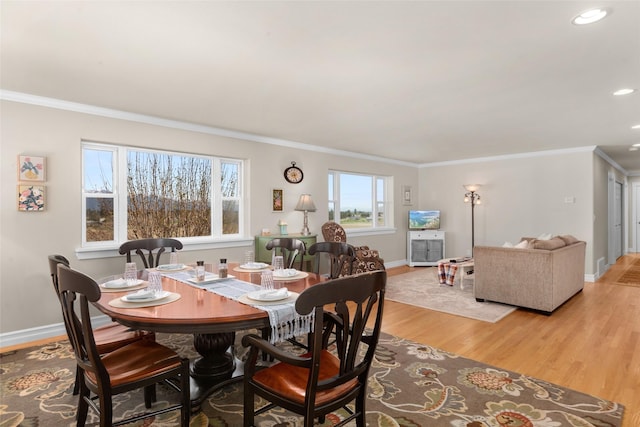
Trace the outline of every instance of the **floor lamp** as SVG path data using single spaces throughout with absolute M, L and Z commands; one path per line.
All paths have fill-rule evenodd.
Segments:
M 473 258 L 474 240 L 474 236 L 475 232 L 474 227 L 474 209 L 475 205 L 481 203 L 480 196 L 477 192 L 481 185 L 477 184 L 467 184 L 463 186 L 467 192 L 464 197 L 464 203 L 471 203 L 471 241 L 472 245 L 471 254 Z

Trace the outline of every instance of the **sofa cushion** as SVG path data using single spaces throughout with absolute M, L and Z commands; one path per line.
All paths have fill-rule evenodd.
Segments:
M 566 246 L 565 241 L 557 237 L 546 240 L 541 240 L 537 239 L 533 241 L 533 249 L 537 249 L 550 250 L 558 249 Z
M 571 235 L 558 235 L 557 238 L 561 239 L 566 243 L 564 244 L 569 245 L 579 242 L 579 240 L 573 236 Z

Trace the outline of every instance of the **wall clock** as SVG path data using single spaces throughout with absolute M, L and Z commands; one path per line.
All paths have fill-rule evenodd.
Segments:
M 291 166 L 285 169 L 284 174 L 285 179 L 290 183 L 294 183 L 295 184 L 300 183 L 303 179 L 303 173 L 301 169 L 296 166 L 296 162 L 291 162 Z

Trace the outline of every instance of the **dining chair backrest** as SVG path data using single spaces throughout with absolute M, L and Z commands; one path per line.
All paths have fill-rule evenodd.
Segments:
M 328 259 L 328 278 L 333 279 L 337 278 L 345 274 L 345 266 L 347 275 L 351 275 L 351 268 L 355 255 L 355 249 L 350 245 L 343 242 L 316 242 L 309 247 L 308 254 L 315 256 L 315 265 L 314 269 L 315 273 L 320 274 L 322 269 L 322 262 L 324 258 Z
M 297 268 L 298 270 L 303 270 L 304 257 L 306 253 L 306 248 L 305 243 L 301 240 L 293 238 L 277 238 L 269 241 L 264 247 L 268 250 L 273 250 L 275 255 L 282 255 L 284 259 L 285 268 Z M 297 267 L 295 264 L 297 259 L 299 259 L 299 263 Z
M 183 248 L 183 243 L 176 239 L 166 238 L 148 238 L 146 239 L 141 239 L 128 241 L 122 244 L 119 249 L 119 254 L 126 254 L 126 262 L 132 262 L 132 253 L 138 254 L 142 260 L 145 268 L 153 268 L 159 266 L 161 256 L 167 248 L 170 248 L 172 253 Z
M 51 277 L 55 292 L 58 299 L 60 299 L 59 292 L 57 269 L 58 264 L 62 264 L 68 267 L 71 265 L 67 258 L 63 256 L 58 254 L 50 255 L 48 257 L 50 272 Z

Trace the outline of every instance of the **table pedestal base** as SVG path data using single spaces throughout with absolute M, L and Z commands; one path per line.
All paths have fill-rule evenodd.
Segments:
M 231 333 L 205 334 L 194 334 L 194 347 L 202 357 L 193 361 L 190 366 L 191 386 L 191 398 L 192 412 L 197 412 L 206 398 L 217 389 L 242 378 L 243 370 L 242 363 L 236 359 L 233 353 L 233 346 L 236 334 Z

